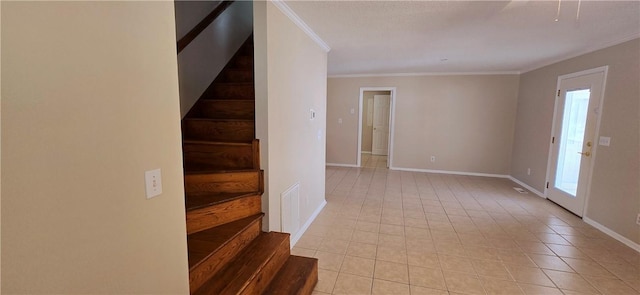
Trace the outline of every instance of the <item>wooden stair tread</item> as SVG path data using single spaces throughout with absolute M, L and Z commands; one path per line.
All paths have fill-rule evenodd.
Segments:
M 197 140 L 193 140 L 185 139 L 184 141 L 183 139 L 183 144 L 204 145 L 213 145 L 232 146 L 251 146 L 253 142 L 227 142 L 215 141 Z
M 199 118 L 195 117 L 197 118 L 186 118 L 182 120 L 187 121 L 206 121 L 225 122 L 252 122 L 255 120 L 249 119 L 239 119 L 219 118 Z
M 201 208 L 225 202 L 231 201 L 236 199 L 254 195 L 260 192 L 252 192 L 230 193 L 202 193 L 191 193 L 186 196 L 186 210 L 187 212 Z
M 255 294 L 266 287 L 278 270 L 286 260 L 290 253 L 289 248 L 289 235 L 284 233 L 270 232 L 261 234 L 237 256 L 235 260 L 231 261 L 227 266 L 196 290 L 194 294 Z
M 211 174 L 232 173 L 242 173 L 257 172 L 261 170 L 253 169 L 242 169 L 240 170 L 214 170 L 200 171 L 196 171 L 188 172 L 190 171 L 185 171 L 185 175 L 202 175 Z
M 303 257 L 291 255 L 275 277 L 273 279 L 263 294 L 276 295 L 286 295 L 311 294 L 317 282 L 318 277 L 317 275 L 318 269 L 317 271 L 318 260 L 314 258 Z
M 210 256 L 227 243 L 235 236 L 242 232 L 242 230 L 248 227 L 255 222 L 259 222 L 264 214 L 259 214 L 225 224 L 209 229 L 188 235 L 187 239 L 188 239 L 189 266 L 190 270 L 194 268 L 208 256 Z

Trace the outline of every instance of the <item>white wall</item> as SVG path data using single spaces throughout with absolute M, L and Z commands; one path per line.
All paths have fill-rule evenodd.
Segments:
M 183 37 L 211 12 L 223 1 L 214 1 L 210 0 L 198 1 L 192 1 L 174 0 L 176 29 L 176 36 L 179 41 Z
M 2 1 L 2 92 L 1 123 L 2 161 L 1 165 L 2 215 L 2 294 L 189 294 L 182 165 L 174 11 L 173 2 L 8 2 Z M 145 198 L 144 171 L 157 168 L 162 169 L 163 193 L 152 199 Z
M 640 243 L 640 226 L 635 224 L 635 219 L 640 210 L 640 89 L 637 84 L 640 79 L 640 38 L 550 65 L 521 75 L 512 163 L 512 175 L 516 178 L 539 191 L 544 192 L 556 90 L 558 76 L 607 65 L 609 66 L 604 95 L 604 102 L 599 135 L 611 137 L 611 146 L 596 146 L 594 169 L 585 217 L 593 220 L 635 243 Z M 527 168 L 532 168 L 531 176 L 526 174 Z
M 518 75 L 478 75 L 432 76 L 368 77 L 346 78 L 336 77 L 328 79 L 327 163 L 355 165 L 357 160 L 357 138 L 358 112 L 350 113 L 351 108 L 358 109 L 359 89 L 363 87 L 396 87 L 395 119 L 393 149 L 391 168 L 404 169 L 437 170 L 455 172 L 509 175 L 518 86 Z M 436 157 L 436 162 L 429 162 L 432 155 Z
M 231 5 L 185 48 L 178 55 L 181 115 L 184 116 L 191 108 L 241 46 L 251 33 L 252 29 L 252 1 L 236 1 Z
M 266 173 L 266 191 L 263 197 L 263 206 L 267 212 L 268 230 L 281 231 L 280 194 L 296 183 L 300 183 L 301 207 L 301 224 L 311 220 L 314 212 L 324 205 L 325 159 L 326 91 L 327 53 L 310 38 L 271 2 L 256 2 L 254 6 L 254 39 L 256 51 L 256 117 L 257 137 L 261 140 L 262 167 Z M 317 113 L 315 120 L 310 120 L 310 109 L 314 109 Z

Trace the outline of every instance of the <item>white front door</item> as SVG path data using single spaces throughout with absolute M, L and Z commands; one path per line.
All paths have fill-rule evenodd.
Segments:
M 372 148 L 372 154 L 377 155 L 388 155 L 389 122 L 390 106 L 390 95 L 374 95 L 374 104 L 373 125 Z
M 547 198 L 579 216 L 583 215 L 585 202 L 589 187 L 589 183 L 596 141 L 596 134 L 598 115 L 602 101 L 606 67 L 559 77 L 559 88 L 557 92 L 551 147 L 550 170 L 547 180 Z

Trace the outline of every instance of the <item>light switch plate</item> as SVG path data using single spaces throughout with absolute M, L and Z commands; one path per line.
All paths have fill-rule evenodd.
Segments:
M 161 171 L 159 168 L 154 170 L 150 170 L 145 172 L 146 195 L 147 199 L 149 199 L 159 195 L 162 193 L 162 188 Z
M 599 145 L 604 146 L 610 146 L 610 144 L 611 138 L 609 137 L 600 136 L 599 141 Z

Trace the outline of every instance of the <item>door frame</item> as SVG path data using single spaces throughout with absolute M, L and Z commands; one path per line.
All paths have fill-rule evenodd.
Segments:
M 361 87 L 359 94 L 359 102 L 358 107 L 359 111 L 358 118 L 357 155 L 357 159 L 356 166 L 361 168 L 361 160 L 362 138 L 362 128 L 363 108 L 364 104 L 363 97 L 365 91 L 390 91 L 390 105 L 389 126 L 388 149 L 387 164 L 388 168 L 392 167 L 393 151 L 394 134 L 395 110 L 395 100 L 396 87 Z
M 608 65 L 559 76 L 558 75 L 556 90 L 553 94 L 560 92 L 561 82 L 562 80 L 601 72 L 603 73 L 603 80 L 602 91 L 597 110 L 596 118 L 595 137 L 593 140 L 593 145 L 591 158 L 592 164 L 585 179 L 586 183 L 585 199 L 581 219 L 585 216 L 588 209 L 592 178 L 596 160 L 600 131 L 601 120 L 603 111 L 604 100 L 606 88 L 608 72 Z M 552 155 L 555 143 L 552 143 L 553 137 L 557 137 L 554 133 L 556 129 L 556 116 L 558 115 L 560 98 L 557 94 L 555 97 L 554 110 L 552 120 L 552 128 L 550 133 L 549 142 L 548 159 L 545 183 L 544 195 L 548 200 L 549 186 L 553 180 L 550 177 L 553 168 L 557 163 L 553 163 L 553 159 Z

